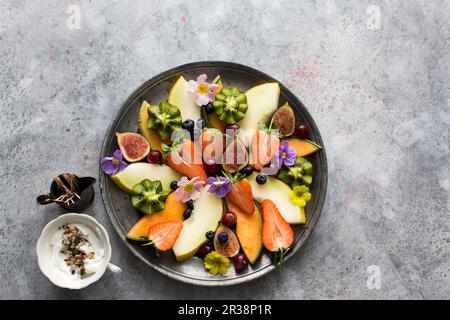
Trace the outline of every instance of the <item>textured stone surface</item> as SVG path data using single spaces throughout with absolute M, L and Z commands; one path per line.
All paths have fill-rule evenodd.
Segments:
M 286 298 L 312 299 L 317 298 L 401 298 L 450 298 L 450 169 L 449 165 L 450 91 L 450 5 L 448 1 L 222 1 L 4 1 L 0 2 L 0 100 L 1 104 L 0 139 L 0 298 L 127 298 L 131 299 Z M 279 270 L 258 281 L 230 288 L 201 288 L 185 285 L 163 277 L 132 256 L 114 232 L 105 212 L 97 189 L 95 203 L 88 211 L 110 231 L 114 262 L 125 268 L 121 276 L 107 275 L 89 288 L 79 291 L 57 289 L 39 272 L 35 257 L 35 243 L 43 226 L 62 211 L 56 205 L 39 206 L 34 198 L 47 190 L 51 177 L 64 170 L 97 177 L 98 155 L 106 128 L 126 97 L 145 80 L 175 65 L 202 60 L 228 60 L 253 66 L 278 78 L 300 97 L 315 118 L 328 150 L 330 173 L 326 205 L 316 228 L 304 249 Z M 374 264 L 381 270 L 381 288 L 370 290 L 366 284 Z M 77 5 L 81 12 L 80 29 L 71 29 L 74 25 L 67 10 L 70 5 Z

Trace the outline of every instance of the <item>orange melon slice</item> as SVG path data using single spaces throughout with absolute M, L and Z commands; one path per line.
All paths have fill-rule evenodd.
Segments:
M 223 132 L 225 132 L 225 128 L 226 124 L 225 122 L 221 121 L 216 113 L 214 113 L 207 115 L 207 116 L 209 124 L 210 127 L 218 129 Z
M 148 215 L 144 215 L 131 229 L 127 234 L 127 238 L 132 240 L 139 241 L 146 241 L 148 236 L 149 228 L 156 224 L 163 222 L 172 221 L 183 221 L 183 213 L 186 209 L 187 205 L 176 199 L 173 191 L 167 198 L 165 204 L 165 209 L 161 211 Z
M 138 124 L 139 122 L 139 132 L 146 138 L 149 143 L 152 150 L 157 150 L 161 152 L 162 153 L 161 143 L 163 142 L 160 137 L 158 133 L 154 131 L 147 128 L 148 114 L 148 109 L 151 105 L 146 101 L 144 101 L 141 106 L 139 113 Z
M 233 212 L 237 215 L 236 230 L 236 234 L 243 250 L 252 265 L 256 260 L 257 260 L 261 252 L 263 246 L 262 241 L 262 226 L 263 222 L 259 207 L 256 204 L 254 212 L 252 215 L 245 214 L 240 208 L 230 201 L 227 201 L 227 206 L 228 210 Z
M 287 139 L 289 146 L 294 148 L 296 152 L 296 156 L 299 157 L 303 157 L 314 153 L 321 149 L 322 149 L 322 147 L 315 143 L 306 139 L 291 138 Z

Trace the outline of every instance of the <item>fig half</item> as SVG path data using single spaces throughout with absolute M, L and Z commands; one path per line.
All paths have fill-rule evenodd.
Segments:
M 240 245 L 237 237 L 235 233 L 230 229 L 224 225 L 220 225 L 217 230 L 215 234 L 214 241 L 214 245 L 215 251 L 224 256 L 228 258 L 234 257 L 238 254 L 240 249 Z M 225 233 L 228 235 L 228 239 L 224 242 L 221 242 L 219 238 L 221 233 Z
M 226 147 L 223 157 L 223 163 L 222 165 L 225 171 L 232 173 L 238 172 L 242 169 L 248 164 L 249 158 L 248 151 L 246 147 L 242 141 L 238 137 L 234 137 L 232 142 Z
M 279 131 L 283 137 L 291 136 L 294 132 L 295 128 L 295 115 L 293 109 L 286 102 L 284 105 L 276 110 L 272 117 L 272 127 L 279 130 Z
M 127 132 L 125 133 L 116 133 L 118 145 L 125 159 L 130 162 L 135 162 L 139 161 L 143 159 L 147 156 L 150 151 L 150 147 L 149 143 L 146 138 L 137 133 Z

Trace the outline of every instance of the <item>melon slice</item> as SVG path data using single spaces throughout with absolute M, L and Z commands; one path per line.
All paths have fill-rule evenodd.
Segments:
M 215 113 L 210 114 L 206 114 L 206 112 L 204 112 L 204 118 L 208 126 L 208 127 L 213 128 L 219 129 L 221 132 L 225 133 L 225 128 L 227 124 L 220 120 L 217 114 Z
M 220 93 L 224 86 L 223 85 L 223 81 L 222 83 L 221 76 L 219 75 L 217 75 L 212 82 L 212 84 L 217 84 L 218 86 L 219 87 L 214 90 L 214 91 L 216 94 Z
M 173 86 L 168 96 L 168 102 L 173 105 L 177 106 L 180 110 L 183 121 L 190 119 L 196 121 L 201 118 L 201 108 L 195 104 L 195 103 L 188 95 L 188 91 L 189 85 L 187 81 L 181 75 Z
M 167 191 L 170 190 L 170 184 L 172 181 L 176 181 L 180 180 L 182 176 L 178 173 L 166 165 L 162 164 L 163 165 L 152 164 L 142 162 L 138 163 L 134 163 L 129 165 L 122 171 L 115 175 L 111 176 L 112 181 L 123 190 L 126 192 L 131 193 L 132 188 L 138 183 L 145 179 L 148 179 L 152 181 L 158 180 L 161 181 L 163 189 Z
M 223 212 L 222 201 L 215 194 L 207 192 L 207 188 L 203 188 L 199 198 L 194 201 L 194 209 L 190 218 L 184 221 L 183 227 L 177 240 L 173 247 L 176 259 L 180 261 L 187 259 L 193 256 L 202 245 L 208 241 L 205 235 L 207 231 L 215 231 L 217 228 Z
M 248 108 L 244 119 L 239 122 L 240 129 L 245 135 L 248 138 L 252 136 L 254 131 L 258 129 L 258 124 L 267 124 L 278 106 L 280 91 L 279 83 L 266 83 L 251 88 L 246 93 Z
M 242 249 L 246 255 L 250 263 L 252 264 L 256 261 L 260 254 L 263 246 L 262 241 L 262 222 L 263 224 L 261 213 L 258 205 L 255 206 L 255 212 L 251 215 L 245 214 L 242 210 L 233 203 L 227 200 L 227 209 L 235 213 L 237 217 L 236 228 L 236 234 L 241 245 Z
M 267 176 L 267 180 L 265 184 L 261 185 L 256 182 L 257 173 L 253 172 L 247 179 L 250 182 L 254 199 L 261 203 L 265 199 L 271 200 L 276 206 L 285 220 L 290 224 L 305 224 L 306 220 L 304 208 L 301 208 L 293 204 L 290 199 L 289 194 L 292 189 L 282 181 L 270 176 Z
M 152 150 L 157 150 L 161 152 L 162 153 L 161 143 L 163 142 L 160 137 L 158 133 L 148 128 L 147 129 L 148 115 L 148 109 L 151 105 L 146 101 L 144 101 L 141 106 L 139 114 L 138 122 L 139 126 L 139 131 L 148 141 Z
M 132 228 L 127 234 L 127 238 L 137 241 L 143 241 L 147 240 L 149 228 L 158 223 L 176 220 L 177 221 L 182 221 L 183 217 L 183 214 L 187 207 L 187 205 L 180 201 L 175 198 L 175 193 L 170 193 L 165 202 L 165 206 L 164 210 L 154 213 L 150 215 L 144 215 Z
M 299 157 L 303 157 L 314 153 L 321 149 L 322 149 L 322 147 L 315 143 L 311 141 L 306 139 L 290 138 L 286 140 L 288 141 L 290 147 L 294 148 L 296 151 L 296 156 Z

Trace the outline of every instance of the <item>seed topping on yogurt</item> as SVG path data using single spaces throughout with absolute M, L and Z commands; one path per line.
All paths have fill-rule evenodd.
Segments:
M 77 273 L 82 276 L 86 274 L 85 264 L 86 260 L 95 258 L 95 251 L 92 250 L 92 247 L 87 237 L 77 226 L 73 225 L 64 225 L 61 227 L 63 230 L 61 242 L 61 248 L 60 253 L 64 254 L 66 258 L 64 260 L 67 266 L 69 266 L 72 274 Z

